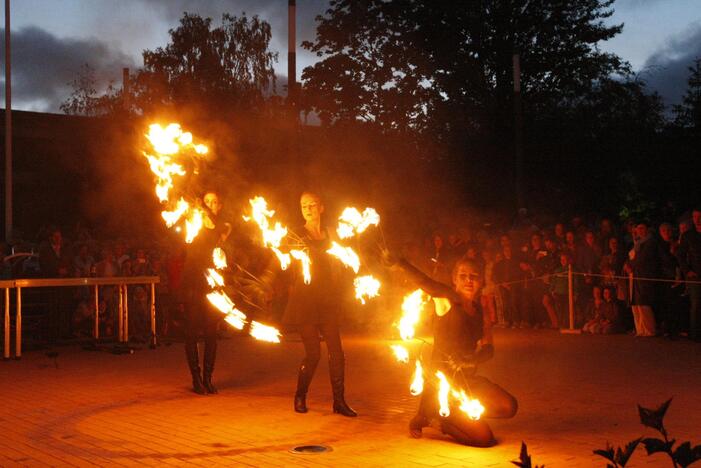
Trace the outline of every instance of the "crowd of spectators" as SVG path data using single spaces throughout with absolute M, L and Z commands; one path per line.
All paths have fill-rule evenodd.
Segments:
M 559 222 L 547 227 L 538 226 L 525 210 L 521 211 L 511 227 L 502 231 L 464 226 L 437 230 L 421 242 L 408 243 L 405 254 L 435 279 L 450 284 L 452 267 L 457 259 L 465 257 L 472 259 L 483 267 L 485 280 L 481 303 L 489 311 L 495 326 L 517 328 L 576 328 L 588 333 L 606 334 L 630 332 L 638 336 L 664 336 L 675 338 L 682 334 L 699 339 L 699 304 L 701 300 L 701 285 L 695 283 L 701 270 L 701 211 L 694 209 L 691 214 L 674 225 L 669 222 L 651 223 L 641 220 L 629 220 L 617 225 L 612 218 L 602 218 L 588 225 L 582 217 L 573 217 L 569 223 Z M 573 274 L 574 322 L 570 324 L 568 271 L 571 267 Z
M 159 276 L 156 288 L 160 333 L 167 333 L 174 314 L 173 288 L 178 286 L 184 260 L 184 249 L 174 242 L 167 245 L 132 239 L 98 240 L 86 229 L 78 227 L 67 238 L 61 228 L 52 226 L 41 230 L 35 242 L 17 242 L 11 247 L 2 245 L 2 279 L 20 278 L 120 277 Z M 87 287 L 48 288 L 51 320 L 58 321 L 54 338 L 91 336 L 94 324 L 95 303 L 92 289 Z M 128 285 L 129 328 L 131 336 L 146 338 L 150 332 L 150 292 L 146 285 Z M 119 296 L 118 288 L 114 286 L 101 286 L 99 293 L 100 336 L 113 336 L 116 332 L 115 327 Z
M 588 333 L 605 334 L 630 332 L 640 336 L 664 335 L 673 338 L 683 334 L 699 340 L 699 309 L 701 305 L 701 284 L 697 284 L 701 270 L 701 210 L 696 210 L 676 224 L 628 220 L 617 225 L 612 218 L 602 218 L 589 224 L 580 216 L 545 227 L 539 226 L 523 209 L 511 226 L 501 229 L 471 224 L 435 231 L 423 240 L 406 242 L 405 256 L 435 279 L 450 285 L 452 266 L 458 258 L 467 257 L 482 266 L 485 280 L 481 301 L 497 327 L 524 328 L 576 328 Z M 157 276 L 161 279 L 156 286 L 159 334 L 166 335 L 176 328 L 181 311 L 174 294 L 180 286 L 186 247 L 180 242 L 161 243 L 131 239 L 97 240 L 86 229 L 78 227 L 67 237 L 60 228 L 45 228 L 34 243 L 15 243 L 12 248 L 2 245 L 2 278 Z M 78 287 L 56 295 L 60 321 L 70 323 L 58 334 L 64 336 L 91 336 L 95 306 L 91 289 Z M 146 286 L 129 285 L 130 334 L 145 337 L 150 333 L 150 294 Z M 117 287 L 103 286 L 100 291 L 101 335 L 113 335 L 118 299 Z M 573 271 L 574 321 L 570 324 L 568 272 Z M 252 259 L 239 260 L 254 271 L 254 253 Z

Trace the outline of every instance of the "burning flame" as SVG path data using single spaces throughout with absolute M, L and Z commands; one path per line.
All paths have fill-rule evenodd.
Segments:
M 445 376 L 441 371 L 437 371 L 435 375 L 439 380 L 440 384 L 438 394 L 439 406 L 440 404 L 439 412 L 440 416 L 445 417 L 449 416 L 450 412 L 448 399 L 450 391 L 450 385 L 447 380 Z
M 305 251 L 301 250 L 291 250 L 290 253 L 291 256 L 302 263 L 303 276 L 305 284 L 310 284 L 311 280 L 311 276 L 310 267 L 311 261 L 308 255 Z
M 363 232 L 371 225 L 377 226 L 381 220 L 375 209 L 371 208 L 366 208 L 361 215 L 359 210 L 353 207 L 346 207 L 339 218 L 339 225 L 337 229 L 337 233 L 341 239 L 345 239 L 361 233 Z
M 227 267 L 227 262 L 225 252 L 220 248 L 218 247 L 213 250 L 212 255 L 214 265 L 216 269 L 223 269 Z
M 231 299 L 229 298 L 227 294 L 220 291 L 214 291 L 208 294 L 207 293 L 207 298 L 214 307 L 218 309 L 221 313 L 228 314 L 235 310 L 235 305 Z
M 214 268 L 208 268 L 206 276 L 207 281 L 211 288 L 222 287 L 224 286 L 224 280 L 221 274 L 219 274 Z
M 401 307 L 403 314 L 399 322 L 398 326 L 402 339 L 406 341 L 412 339 L 415 334 L 415 327 L 419 320 L 422 309 L 426 302 L 424 292 L 420 289 L 418 289 L 413 292 L 405 296 Z
M 390 345 L 390 346 L 399 362 L 408 363 L 409 359 L 409 353 L 407 349 L 403 346 L 399 345 Z
M 271 229 L 271 218 L 275 215 L 275 210 L 269 210 L 267 206 L 267 202 L 261 195 L 249 200 L 252 209 L 252 213 L 250 217 L 246 216 L 243 217 L 246 222 L 253 220 L 258 226 L 262 234 L 263 246 L 269 248 L 274 252 L 280 263 L 282 270 L 286 270 L 291 262 L 291 258 L 290 254 L 281 252 L 280 247 L 282 240 L 288 233 L 287 228 L 282 225 L 277 221 Z
M 242 330 L 245 324 L 246 320 L 246 315 L 242 312 L 235 308 L 234 308 L 225 316 L 224 320 L 232 326 L 237 329 Z
M 478 399 L 472 399 L 467 396 L 464 390 L 457 391 L 453 390 L 452 393 L 453 397 L 460 401 L 460 410 L 467 414 L 470 419 L 475 420 L 479 420 L 485 409 L 482 405 Z
M 185 224 L 186 234 L 186 243 L 192 243 L 195 238 L 201 229 L 204 222 L 203 213 L 200 209 L 196 209 L 191 211 L 190 217 L 186 220 Z
M 415 396 L 420 395 L 423 391 L 424 382 L 423 375 L 423 371 L 422 367 L 421 362 L 417 359 L 415 363 L 415 370 L 414 377 L 411 384 L 410 389 L 410 393 Z
M 373 298 L 379 295 L 380 282 L 371 275 L 356 277 L 354 281 L 355 292 L 355 296 L 362 304 L 366 304 L 365 298 Z
M 259 340 L 276 343 L 280 343 L 280 334 L 278 330 L 273 327 L 267 326 L 253 320 L 251 323 L 250 335 L 255 338 Z
M 331 248 L 327 250 L 327 253 L 337 257 L 345 266 L 352 268 L 355 273 L 358 273 L 360 266 L 360 260 L 357 254 L 349 247 L 344 247 L 333 240 Z
M 189 207 L 189 203 L 181 197 L 177 203 L 175 210 L 171 211 L 163 211 L 161 214 L 165 222 L 167 227 L 171 227 L 178 222 L 183 215 L 188 211 Z

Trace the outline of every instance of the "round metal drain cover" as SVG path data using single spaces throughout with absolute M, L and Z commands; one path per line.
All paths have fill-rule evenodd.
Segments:
M 291 449 L 290 448 L 290 452 L 298 454 L 314 454 L 328 452 L 332 451 L 332 448 L 328 446 L 318 445 L 303 445 L 301 446 L 297 446 Z

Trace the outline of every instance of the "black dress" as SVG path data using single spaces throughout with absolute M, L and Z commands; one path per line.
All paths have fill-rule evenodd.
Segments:
M 301 228 L 298 232 L 304 232 L 303 238 L 311 261 L 310 269 L 311 275 L 311 284 L 305 284 L 300 263 L 293 260 L 291 267 L 292 271 L 292 285 L 282 321 L 287 328 L 295 328 L 306 325 L 338 324 L 340 312 L 338 279 L 339 273 L 338 265 L 333 264 L 338 261 L 326 252 L 331 246 L 331 240 L 327 230 L 325 239 L 317 240 L 310 237 L 305 228 Z

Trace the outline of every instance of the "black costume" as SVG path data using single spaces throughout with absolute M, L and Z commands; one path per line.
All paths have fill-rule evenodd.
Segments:
M 217 342 L 217 326 L 223 315 L 210 304 L 206 296 L 211 290 L 206 280 L 207 269 L 212 267 L 212 253 L 221 238 L 221 230 L 203 227 L 187 249 L 181 289 L 181 301 L 184 305 L 186 325 L 185 332 L 185 350 L 188 364 L 192 375 L 193 389 L 198 394 L 210 393 L 215 394 L 217 390 L 211 380 L 216 358 Z M 200 334 L 204 335 L 204 348 L 203 370 L 202 374 L 199 365 L 199 356 L 197 343 Z
M 467 312 L 458 293 L 444 284 L 435 282 L 404 260 L 399 264 L 425 292 L 433 297 L 449 299 L 451 307 L 443 316 L 436 315 L 434 319 L 434 343 L 429 367 L 426 371 L 431 375 L 440 370 L 457 386 L 469 390 L 473 397 L 478 398 L 485 408 L 484 417 L 501 418 L 509 418 L 514 416 L 517 410 L 517 400 L 502 388 L 483 377 L 475 375 L 476 365 L 491 358 L 493 354 L 493 346 L 489 344 L 479 347 L 478 343 L 483 337 L 483 313 L 479 300 L 472 303 L 472 314 Z M 471 420 L 458 408 L 451 405 L 449 417 L 440 417 L 436 386 L 432 383 L 432 379 L 427 379 L 417 414 L 410 423 L 410 429 L 413 437 L 420 437 L 422 428 L 429 425 L 432 419 L 440 420 L 440 428 L 443 433 L 450 435 L 463 445 L 483 446 L 493 445 L 494 440 L 491 430 L 484 420 Z
M 310 260 L 311 284 L 304 284 L 301 272 L 295 272 L 293 278 L 287 306 L 282 320 L 286 328 L 299 331 L 305 348 L 305 356 L 300 366 L 294 407 L 296 412 L 307 413 L 306 395 L 320 358 L 320 342 L 322 337 L 326 342 L 329 362 L 329 371 L 334 400 L 333 411 L 349 417 L 358 415 L 346 403 L 344 397 L 344 378 L 345 360 L 339 330 L 339 294 L 338 277 L 340 272 L 334 260 L 326 251 L 331 245 L 329 233 L 325 231 L 326 237 L 320 240 L 312 239 L 303 227 L 296 232 L 305 233 L 302 237 L 308 249 Z

